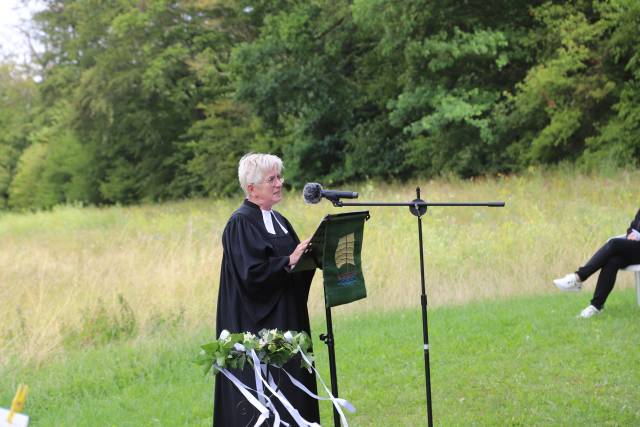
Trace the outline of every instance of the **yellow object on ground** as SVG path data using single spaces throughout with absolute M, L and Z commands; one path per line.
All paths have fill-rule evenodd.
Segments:
M 16 413 L 20 413 L 24 408 L 28 392 L 28 385 L 20 384 L 11 405 L 10 409 L 7 414 L 6 419 L 0 420 L 0 426 L 8 425 L 12 425 L 15 417 Z

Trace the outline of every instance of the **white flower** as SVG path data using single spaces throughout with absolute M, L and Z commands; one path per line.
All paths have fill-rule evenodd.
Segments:
M 245 332 L 243 337 L 244 341 L 251 341 L 255 340 L 256 336 L 253 334 L 249 332 Z
M 235 343 L 234 345 L 234 349 L 239 352 L 245 352 L 246 350 L 245 346 L 239 343 Z
M 284 335 L 284 339 L 288 342 L 291 343 L 293 338 L 291 331 L 287 331 Z
M 221 340 L 225 341 L 229 339 L 230 335 L 231 335 L 229 331 L 225 329 L 220 333 L 219 340 Z

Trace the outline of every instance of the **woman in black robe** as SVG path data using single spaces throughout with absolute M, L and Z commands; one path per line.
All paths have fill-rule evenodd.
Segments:
M 240 160 L 238 172 L 240 183 L 246 195 L 244 202 L 231 216 L 224 230 L 222 240 L 223 252 L 216 322 L 217 336 L 225 329 L 232 333 L 245 332 L 257 333 L 262 329 L 272 329 L 304 331 L 310 334 L 309 318 L 306 304 L 314 271 L 290 273 L 290 269 L 298 261 L 308 244 L 308 240 L 301 242 L 287 219 L 271 207 L 282 200 L 282 161 L 276 156 L 264 154 L 247 154 Z M 238 427 L 253 426 L 259 417 L 259 412 L 250 404 L 227 378 L 219 374 L 216 377 L 213 424 L 217 427 Z M 294 386 L 279 369 L 270 369 L 270 374 L 283 394 L 308 422 L 319 422 L 318 402 Z M 315 394 L 316 390 L 315 377 L 300 366 L 300 359 L 295 359 L 285 365 L 285 369 Z M 255 387 L 254 371 L 248 366 L 243 370 L 231 370 L 246 386 Z M 294 426 L 295 422 L 275 397 L 271 399 L 282 419 Z

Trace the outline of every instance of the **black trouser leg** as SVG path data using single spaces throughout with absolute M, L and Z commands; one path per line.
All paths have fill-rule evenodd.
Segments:
M 596 308 L 601 309 L 607 297 L 613 288 L 617 274 L 617 270 L 631 264 L 640 263 L 640 241 L 635 241 L 622 238 L 614 238 L 605 243 L 592 257 L 586 264 L 578 269 L 576 273 L 582 281 L 587 279 L 598 270 L 602 269 L 598 279 L 596 289 L 592 303 Z
M 602 268 L 598 277 L 597 283 L 591 303 L 595 307 L 599 310 L 602 309 L 607 298 L 614 286 L 618 270 L 630 264 L 626 260 L 618 256 L 614 256 L 608 260 L 608 261 Z

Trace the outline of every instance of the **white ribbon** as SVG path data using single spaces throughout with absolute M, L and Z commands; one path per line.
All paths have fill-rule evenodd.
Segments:
M 260 378 L 265 387 L 279 400 L 292 417 L 297 424 L 302 427 L 322 427 L 317 423 L 308 421 L 302 417 L 298 410 L 293 407 L 293 406 L 283 394 L 282 392 L 278 390 L 272 378 L 269 378 L 268 372 L 266 364 L 262 364 L 264 372 L 264 377 L 262 375 Z M 260 365 L 259 359 L 254 349 L 252 349 L 250 353 L 254 366 Z M 265 377 L 269 379 L 268 381 L 264 380 Z
M 258 410 L 261 414 L 254 426 L 255 427 L 261 426 L 268 418 L 270 412 L 268 408 L 259 401 L 249 392 L 249 388 L 243 383 L 239 380 L 230 372 L 226 369 L 221 369 L 220 372 L 232 382 L 249 402 Z M 279 418 L 276 411 L 276 418 L 279 422 Z
M 289 424 L 281 420 L 280 416 L 270 398 L 265 394 L 263 386 L 277 398 L 291 415 L 297 424 L 302 427 L 322 427 L 318 423 L 306 421 L 286 398 L 269 376 L 266 364 L 261 364 L 255 350 L 251 349 L 249 354 L 252 359 L 256 386 L 254 390 L 243 383 L 227 369 L 221 369 L 220 372 L 231 381 L 242 394 L 261 414 L 253 427 L 259 427 L 268 419 L 271 412 L 275 415 L 273 427 L 285 426 L 289 427 Z M 280 368 L 289 378 L 292 384 L 314 399 L 323 401 L 330 400 L 338 413 L 343 427 L 348 427 L 347 420 L 341 408 L 342 406 L 351 413 L 355 412 L 355 407 L 345 399 L 334 397 L 305 353 L 298 347 L 299 352 L 304 360 L 311 368 L 327 393 L 330 397 L 322 397 L 315 394 L 285 370 Z M 250 392 L 255 391 L 258 399 Z
M 263 367 L 265 377 L 267 374 L 266 365 L 261 365 L 260 361 L 256 354 L 254 349 L 251 349 L 250 355 L 251 355 L 253 362 L 255 379 L 256 383 L 256 387 L 259 396 L 262 395 L 265 399 L 269 399 L 264 393 L 262 385 L 264 381 L 260 368 Z M 273 411 L 274 415 L 274 427 L 279 427 L 281 420 L 278 412 L 272 402 L 269 400 L 269 408 Z M 285 422 L 281 422 L 286 426 L 289 427 L 289 424 Z
M 261 380 L 260 365 L 259 360 L 257 364 L 256 365 L 256 361 L 254 358 L 254 366 L 253 364 L 254 369 L 255 383 L 256 387 L 255 389 L 257 393 L 261 403 L 265 404 L 265 400 L 267 400 L 262 396 L 265 396 L 264 393 Z M 256 353 L 253 351 L 252 349 L 252 353 Z
M 297 424 L 302 427 L 321 427 L 318 423 L 310 422 L 303 418 L 297 409 L 294 408 L 292 404 L 288 401 L 281 391 L 278 391 L 276 386 L 271 377 L 268 382 L 269 383 L 265 382 L 265 386 L 272 394 L 276 396 L 291 415 Z
M 349 427 L 345 416 L 341 408 L 341 406 L 345 407 L 349 412 L 354 413 L 356 410 L 354 406 L 345 399 L 337 398 L 333 396 L 317 371 L 302 349 L 298 347 L 299 352 L 307 364 L 314 372 L 316 376 L 329 396 L 329 398 L 323 398 L 314 394 L 298 381 L 293 378 L 289 373 L 285 372 L 296 386 L 309 395 L 319 400 L 331 400 L 339 415 L 341 420 L 341 422 L 344 427 Z
M 341 398 L 329 397 L 322 397 L 315 394 L 311 391 L 307 387 L 285 370 L 283 368 L 282 370 L 289 378 L 293 384 L 311 397 L 317 400 L 327 401 L 328 400 L 333 400 L 338 403 L 338 404 L 352 413 L 356 412 L 355 407 L 349 402 L 345 399 Z

